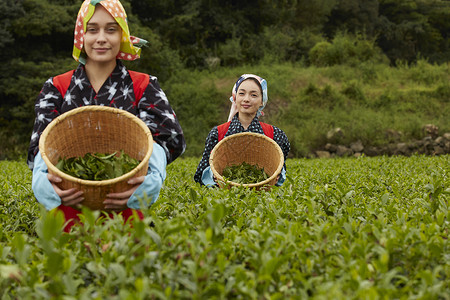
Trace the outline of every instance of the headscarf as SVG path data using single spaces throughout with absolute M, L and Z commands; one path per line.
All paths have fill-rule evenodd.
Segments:
M 267 81 L 261 77 L 253 74 L 242 74 L 238 79 L 234 85 L 232 89 L 232 95 L 229 100 L 233 103 L 230 112 L 228 120 L 229 122 L 237 112 L 236 103 L 235 104 L 236 99 L 236 95 L 239 87 L 242 82 L 247 79 L 252 78 L 256 79 L 260 86 L 262 91 L 262 104 L 259 108 L 257 112 L 258 117 L 264 114 L 262 110 L 264 109 L 268 100 L 268 94 Z
M 129 60 L 135 60 L 140 57 L 141 47 L 147 43 L 147 41 L 130 35 L 126 13 L 122 5 L 119 0 L 85 0 L 81 6 L 77 17 L 74 34 L 74 39 L 73 58 L 83 64 L 86 64 L 86 54 L 83 49 L 84 41 L 84 36 L 88 22 L 94 13 L 96 4 L 100 4 L 111 14 L 122 30 L 122 39 L 119 52 L 117 56 L 118 59 Z

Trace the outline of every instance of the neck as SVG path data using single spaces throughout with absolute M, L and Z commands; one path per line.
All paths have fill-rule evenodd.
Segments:
M 243 114 L 239 113 L 238 117 L 240 122 L 244 128 L 246 131 L 252 121 L 256 115 L 257 114 Z
M 115 60 L 108 62 L 102 63 L 90 61 L 88 58 L 85 65 L 85 70 L 88 78 L 95 91 L 98 92 L 101 87 L 106 80 L 113 71 L 117 64 Z

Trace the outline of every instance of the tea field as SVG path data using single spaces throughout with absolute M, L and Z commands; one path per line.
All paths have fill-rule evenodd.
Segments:
M 69 234 L 61 233 L 62 219 L 47 213 L 35 202 L 31 189 L 31 174 L 24 162 L 0 161 L 0 299 L 308 299 L 450 299 L 450 156 L 431 156 L 324 159 L 291 159 L 287 161 L 288 179 L 282 187 L 262 192 L 242 188 L 222 189 L 208 189 L 196 185 L 192 178 L 199 159 L 183 158 L 168 166 L 168 176 L 158 202 L 145 212 L 145 220 L 133 223 L 133 227 L 121 224 L 120 219 L 97 221 L 98 213 L 86 211 L 84 223 Z

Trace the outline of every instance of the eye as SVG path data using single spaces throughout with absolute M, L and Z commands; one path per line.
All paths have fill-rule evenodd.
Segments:
M 116 27 L 111 27 L 107 28 L 107 31 L 110 32 L 114 32 L 118 31 L 118 28 Z
M 91 32 L 92 33 L 97 31 L 97 28 L 95 27 L 88 27 L 86 30 L 86 32 Z

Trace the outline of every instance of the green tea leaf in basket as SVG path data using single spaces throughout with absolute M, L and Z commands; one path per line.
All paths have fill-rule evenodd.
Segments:
M 73 157 L 65 159 L 63 158 L 59 160 L 56 166 L 61 171 L 74 177 L 86 180 L 92 180 L 97 181 L 111 179 L 119 177 L 131 171 L 139 165 L 140 161 L 131 157 L 122 151 L 117 156 L 117 152 L 108 154 L 100 153 L 88 153 L 81 157 Z
M 256 165 L 252 165 L 245 162 L 241 163 L 243 164 L 237 165 L 231 165 L 224 168 L 222 175 L 226 180 L 241 184 L 251 184 L 260 182 L 265 180 L 269 178 L 268 174 L 264 170 L 264 168 L 260 168 Z

